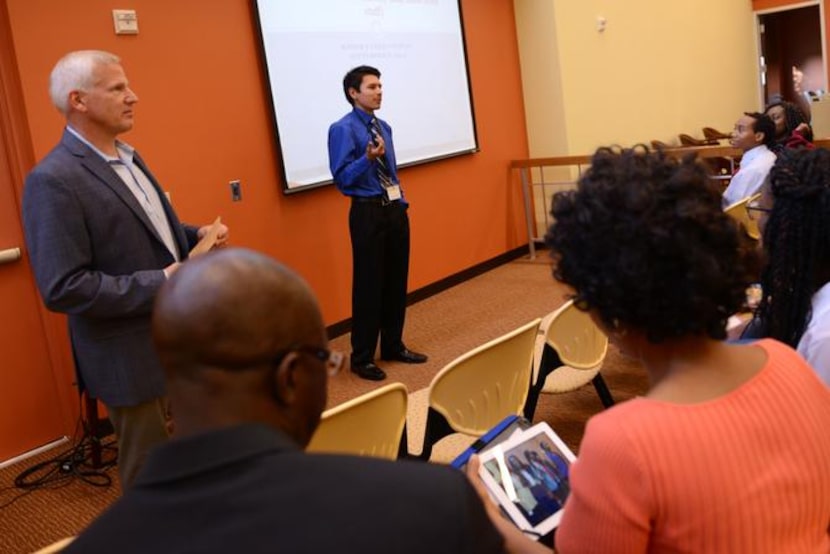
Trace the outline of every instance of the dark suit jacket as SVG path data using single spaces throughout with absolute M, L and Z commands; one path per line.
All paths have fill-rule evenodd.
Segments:
M 106 161 L 68 131 L 64 131 L 63 139 L 27 176 L 23 198 L 23 219 L 29 256 L 41 295 L 48 309 L 68 314 L 70 334 L 78 373 L 91 395 L 112 406 L 130 406 L 164 395 L 163 372 L 151 343 L 150 316 L 155 294 L 165 279 L 162 269 L 175 261 L 136 198 Z M 182 225 L 155 179 L 137 154 L 134 161 L 146 174 L 158 193 L 183 259 L 196 240 L 196 228 Z
M 461 472 L 446 466 L 408 461 L 393 462 L 365 457 L 305 454 L 285 435 L 265 426 L 244 425 L 170 441 L 154 449 L 132 487 L 70 545 L 65 552 L 102 553 L 216 553 L 449 554 L 487 554 L 503 552 L 503 540 L 491 523 L 478 496 Z

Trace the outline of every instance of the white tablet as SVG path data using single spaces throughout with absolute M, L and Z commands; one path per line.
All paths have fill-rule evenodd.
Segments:
M 481 454 L 481 477 L 493 497 L 516 525 L 521 529 L 540 536 L 546 535 L 558 525 L 562 516 L 562 508 L 570 491 L 569 480 L 569 467 L 576 457 L 546 423 L 542 422 L 517 434 L 508 440 Z

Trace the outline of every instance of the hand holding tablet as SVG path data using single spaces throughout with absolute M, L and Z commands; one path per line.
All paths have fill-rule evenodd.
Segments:
M 569 480 L 569 467 L 576 457 L 546 423 L 542 422 L 528 429 L 515 432 L 511 438 L 480 454 L 481 464 L 479 475 L 493 498 L 519 529 L 541 536 L 553 530 L 560 522 L 565 501 L 570 491 Z

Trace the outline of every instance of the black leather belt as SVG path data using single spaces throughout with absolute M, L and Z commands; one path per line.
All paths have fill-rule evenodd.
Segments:
M 375 196 L 370 196 L 366 197 L 358 196 L 351 196 L 352 202 L 359 203 L 368 203 L 382 205 L 390 205 L 395 204 L 399 202 L 398 200 L 391 201 L 386 201 L 383 195 L 379 195 Z

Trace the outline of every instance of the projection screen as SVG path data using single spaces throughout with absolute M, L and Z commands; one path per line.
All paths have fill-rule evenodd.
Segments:
M 469 81 L 459 0 L 254 0 L 258 21 L 284 178 L 283 189 L 288 193 L 332 183 L 328 164 L 327 139 L 328 126 L 351 110 L 342 90 L 342 78 L 348 70 L 359 65 L 370 65 L 380 69 L 384 95 L 382 106 L 376 115 L 391 124 L 398 165 L 405 166 L 473 152 L 478 149 Z

